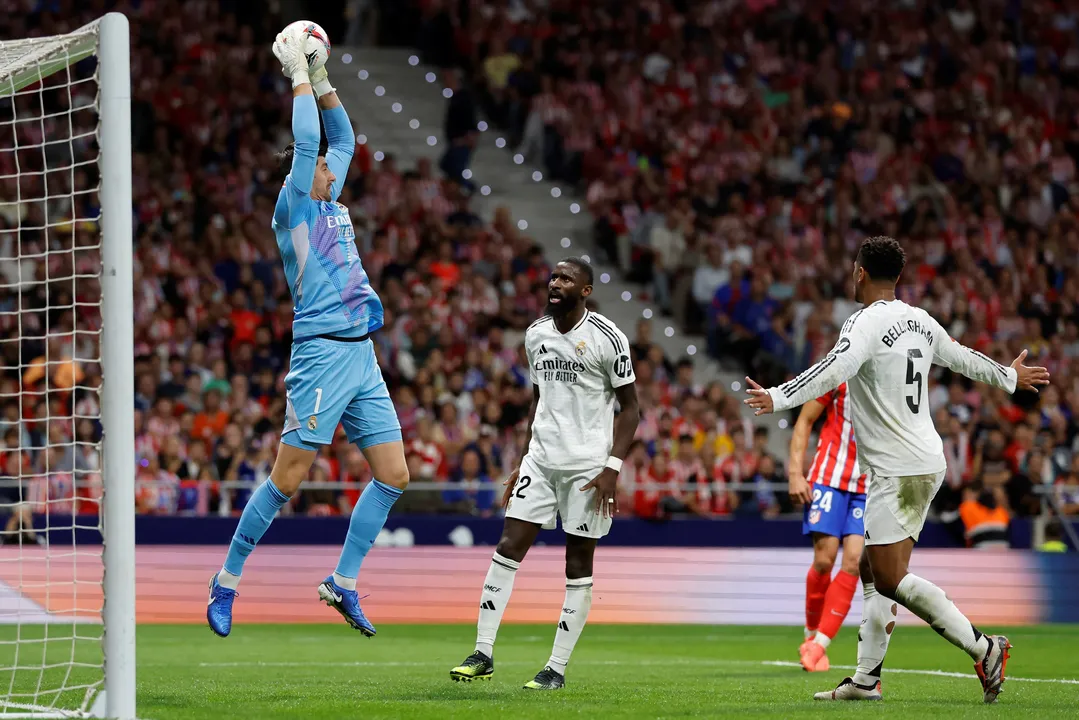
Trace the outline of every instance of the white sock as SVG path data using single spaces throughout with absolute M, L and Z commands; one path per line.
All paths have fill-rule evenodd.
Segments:
M 346 590 L 356 591 L 357 579 L 344 576 L 334 572 L 333 575 L 333 582 L 340 587 Z
M 519 569 L 520 563 L 504 557 L 496 552 L 493 557 L 491 565 L 485 579 L 481 599 L 477 631 L 476 650 L 483 653 L 489 657 L 493 657 L 493 647 L 501 620 L 511 595 L 516 571 Z
M 981 642 L 982 635 L 963 614 L 947 597 L 942 589 L 930 582 L 913 574 L 908 573 L 896 587 L 896 596 L 900 603 L 927 623 L 950 642 L 966 651 L 974 661 L 982 661 L 988 649 L 986 642 Z
M 592 597 L 593 577 L 574 579 L 567 579 L 565 599 L 556 631 L 552 654 L 548 663 L 551 668 L 564 675 L 572 652 L 585 626 L 591 605 Z
M 863 583 L 863 613 L 858 635 L 857 670 L 852 680 L 857 684 L 864 686 L 875 686 L 880 679 L 882 665 L 895 624 L 898 607 L 896 603 L 881 595 L 876 591 L 874 583 Z
M 804 628 L 804 639 L 809 640 L 813 639 L 819 632 L 816 630 L 811 630 L 808 628 Z
M 217 583 L 223 587 L 235 590 L 237 589 L 240 582 L 241 576 L 233 574 L 222 568 L 217 577 Z
M 813 642 L 820 645 L 826 649 L 830 646 L 831 639 L 821 632 L 817 632 L 813 638 Z

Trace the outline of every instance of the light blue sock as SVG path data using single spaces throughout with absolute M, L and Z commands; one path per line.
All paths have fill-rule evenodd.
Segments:
M 348 531 L 335 573 L 337 577 L 348 579 L 354 583 L 363 561 L 385 523 L 389 512 L 395 502 L 402 495 L 402 490 L 374 480 L 364 490 L 352 512 Z M 343 586 L 350 590 L 355 588 Z
M 231 542 L 223 568 L 227 573 L 237 576 L 241 575 L 245 561 L 270 525 L 279 509 L 289 501 L 289 497 L 282 493 L 269 478 L 253 492 L 243 511 Z

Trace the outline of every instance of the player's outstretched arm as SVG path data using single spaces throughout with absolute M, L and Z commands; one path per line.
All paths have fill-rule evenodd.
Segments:
M 834 389 L 857 373 L 868 357 L 870 345 L 869 340 L 861 331 L 862 327 L 848 320 L 845 334 L 841 335 L 835 346 L 823 359 L 795 378 L 780 386 L 766 389 L 747 376 L 747 392 L 750 396 L 743 402 L 754 409 L 754 414 L 758 415 L 790 409 L 804 404 Z
M 1026 349 L 1012 362 L 1010 367 L 1004 366 L 985 355 L 954 340 L 935 319 L 930 318 L 935 337 L 933 363 L 946 367 L 973 380 L 992 385 L 1013 394 L 1018 389 L 1038 392 L 1039 386 L 1049 385 L 1049 373 L 1046 368 L 1026 366 L 1023 362 L 1028 354 Z
M 308 198 L 312 188 L 317 162 L 320 134 L 317 106 L 309 84 L 295 89 L 294 96 L 292 126 L 295 143 L 291 170 L 286 181 L 292 192 Z
M 813 425 L 824 411 L 826 406 L 818 398 L 804 404 L 794 427 L 790 444 L 788 467 L 789 493 L 792 501 L 796 504 L 804 504 L 810 502 L 811 496 L 811 489 L 805 477 L 804 470 L 804 459 Z
M 350 120 L 335 90 L 330 83 L 326 68 L 322 67 L 311 75 L 313 91 L 317 98 L 326 132 L 328 146 L 326 161 L 335 179 L 330 189 L 331 200 L 336 201 L 344 185 L 355 149 L 355 138 Z
M 315 174 L 320 136 L 319 119 L 306 58 L 302 51 L 302 35 L 295 33 L 282 32 L 278 34 L 273 47 L 273 52 L 280 62 L 284 73 L 292 80 L 294 98 L 292 125 L 294 140 L 292 167 L 285 184 L 290 196 L 290 215 L 294 215 L 294 199 L 309 197 Z

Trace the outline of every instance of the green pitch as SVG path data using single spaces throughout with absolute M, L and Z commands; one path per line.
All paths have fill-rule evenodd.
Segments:
M 1079 625 L 1016 629 L 1007 632 L 1015 647 L 1003 696 L 993 709 L 982 706 L 980 687 L 968 659 L 927 628 L 898 628 L 885 667 L 884 702 L 870 706 L 813 702 L 812 692 L 833 687 L 849 670 L 809 675 L 794 667 L 773 664 L 795 661 L 801 629 L 768 627 L 588 626 L 575 653 L 564 691 L 545 693 L 526 692 L 519 687 L 541 669 L 548 657 L 553 636 L 552 626 L 507 626 L 500 629 L 494 679 L 470 684 L 450 682 L 447 672 L 473 650 L 474 629 L 466 626 L 380 626 L 378 637 L 368 640 L 343 625 L 237 626 L 229 639 L 218 639 L 201 626 L 140 626 L 138 646 L 139 717 L 149 720 L 224 718 L 228 720 L 333 717 L 396 718 L 553 718 L 606 717 L 898 718 L 1075 717 L 1079 703 Z M 834 664 L 853 664 L 856 632 L 846 627 L 829 653 Z M 48 660 L 61 661 L 70 656 L 70 642 L 59 648 L 50 643 Z M 17 686 L 36 680 L 38 673 L 21 673 Z M 971 674 L 971 678 L 924 674 L 918 671 Z M 11 646 L 1 647 L 0 660 L 9 666 Z M 91 646 L 78 654 L 92 661 Z M 19 664 L 33 661 L 24 651 Z

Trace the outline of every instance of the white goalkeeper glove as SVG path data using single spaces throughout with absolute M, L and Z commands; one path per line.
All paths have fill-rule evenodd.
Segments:
M 291 79 L 293 88 L 306 83 L 311 83 L 311 79 L 309 74 L 307 60 L 303 52 L 303 44 L 304 36 L 302 32 L 290 33 L 283 32 L 278 34 L 272 48 L 274 54 L 281 63 L 284 75 Z
M 330 83 L 328 79 L 328 72 L 324 66 L 310 74 L 310 81 L 312 85 L 315 96 L 318 97 L 337 91 Z

